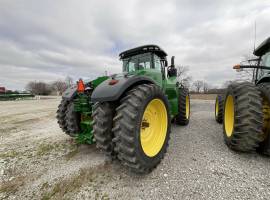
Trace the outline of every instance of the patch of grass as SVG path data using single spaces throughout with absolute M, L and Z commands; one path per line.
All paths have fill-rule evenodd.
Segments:
M 0 157 L 3 158 L 13 158 L 18 156 L 19 154 L 20 153 L 14 150 L 11 151 L 3 153 L 0 153 Z
M 42 144 L 38 146 L 37 153 L 38 156 L 42 156 L 47 154 L 55 148 L 55 146 L 51 144 Z
M 65 156 L 67 160 L 69 160 L 75 156 L 79 151 L 77 146 L 76 146 L 72 149 L 71 150 L 68 154 L 65 155 Z
M 16 177 L 10 181 L 6 181 L 1 183 L 0 188 L 0 193 L 6 193 L 7 195 L 12 194 L 13 194 L 17 191 L 19 187 L 23 185 L 25 181 L 25 177 L 21 176 L 17 176 L 19 177 Z
M 59 182 L 55 184 L 51 190 L 44 193 L 43 194 L 41 199 L 44 200 L 48 200 L 52 198 L 60 199 L 64 197 L 65 194 L 70 193 L 71 193 L 77 190 L 83 185 L 86 183 L 92 183 L 96 181 L 100 173 L 106 173 L 107 170 L 108 172 L 108 165 L 103 165 L 93 168 L 89 168 L 81 169 L 78 174 L 71 177 L 67 179 L 64 179 Z M 102 199 L 109 199 L 107 194 L 103 194 L 105 195 L 102 195 Z M 96 194 L 99 198 L 101 196 L 100 195 L 97 191 Z
M 70 158 L 76 154 L 77 148 L 76 144 L 71 144 L 67 143 L 61 144 L 63 143 L 54 143 L 50 144 L 46 143 L 43 143 L 38 146 L 36 155 L 41 156 L 47 155 L 48 154 L 53 151 L 62 151 L 69 148 L 71 155 L 67 156 L 70 157 Z

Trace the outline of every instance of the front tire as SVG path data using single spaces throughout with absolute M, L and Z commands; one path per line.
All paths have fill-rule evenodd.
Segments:
M 178 107 L 178 113 L 175 118 L 175 120 L 176 124 L 185 126 L 189 124 L 190 116 L 190 97 L 189 92 L 188 90 L 184 88 L 180 88 L 179 90 Z
M 215 103 L 215 119 L 218 123 L 222 124 L 223 120 L 223 109 L 224 99 L 223 95 L 217 95 Z
M 245 83 L 233 84 L 228 87 L 225 97 L 224 106 L 223 130 L 225 143 L 226 143 L 228 147 L 234 150 L 245 152 L 255 151 L 256 149 L 263 140 L 262 128 L 263 128 L 262 102 L 261 100 L 260 93 L 253 84 L 246 82 Z
M 169 111 L 169 104 L 167 98 L 158 86 L 151 84 L 144 84 L 138 86 L 127 92 L 125 96 L 120 100 L 120 104 L 116 109 L 116 115 L 114 118 L 114 126 L 113 130 L 115 137 L 114 141 L 115 143 L 115 150 L 117 153 L 118 159 L 125 165 L 137 173 L 148 173 L 160 163 L 166 153 L 170 136 L 170 123 L 171 121 Z

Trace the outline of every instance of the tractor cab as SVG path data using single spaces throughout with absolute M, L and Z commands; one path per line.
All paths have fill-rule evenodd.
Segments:
M 258 56 L 258 67 L 256 71 L 256 81 L 259 81 L 265 79 L 270 79 L 270 36 L 269 38 L 265 40 L 262 44 L 255 49 L 254 54 L 254 55 Z
M 243 69 L 253 69 L 253 81 L 257 84 L 267 81 L 268 83 L 270 80 L 270 37 L 269 37 L 257 47 L 254 51 L 254 55 L 257 56 L 256 58 L 247 60 L 248 61 L 243 61 L 242 64 L 235 65 L 234 68 L 241 71 Z M 248 64 L 243 64 L 243 63 L 247 63 Z
M 174 65 L 174 57 L 172 57 L 172 61 L 171 66 L 168 66 L 167 57 L 167 53 L 158 46 L 156 45 L 145 45 L 139 47 L 128 50 L 121 53 L 119 54 L 120 58 L 123 62 L 123 72 L 132 73 L 130 74 L 136 73 L 139 71 L 155 71 L 162 72 L 162 73 L 164 79 L 166 75 L 165 68 L 165 66 L 169 68 L 167 70 L 167 76 L 170 77 L 176 76 L 177 72 Z

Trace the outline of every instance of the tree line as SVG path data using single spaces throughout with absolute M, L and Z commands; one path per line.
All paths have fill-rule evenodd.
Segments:
M 221 93 L 230 83 L 230 81 L 228 81 L 224 82 L 221 88 L 216 88 L 215 86 L 211 86 L 207 81 L 203 80 L 197 80 L 193 81 L 193 77 L 189 74 L 189 67 L 187 66 L 177 66 L 177 79 L 180 84 L 189 89 L 191 93 L 197 93 L 214 94 Z M 33 94 L 38 95 L 62 95 L 62 94 L 70 85 L 74 84 L 73 80 L 72 78 L 68 76 L 63 80 L 59 80 L 49 83 L 48 83 L 41 81 L 32 81 L 27 84 L 25 89 Z
M 73 80 L 72 78 L 68 76 L 65 80 L 59 80 L 49 83 L 47 83 L 43 81 L 32 81 L 27 84 L 25 88 L 26 90 L 35 95 L 62 95 L 62 94 L 67 88 L 73 84 Z

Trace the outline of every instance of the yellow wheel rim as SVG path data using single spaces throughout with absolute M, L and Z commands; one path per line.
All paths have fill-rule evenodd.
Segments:
M 234 100 L 232 96 L 230 95 L 228 95 L 225 104 L 224 121 L 224 125 L 226 134 L 229 138 L 232 135 L 234 127 Z
M 215 110 L 215 116 L 218 116 L 219 108 L 218 99 L 216 99 Z
M 158 99 L 153 99 L 147 106 L 144 112 L 141 124 L 140 135 L 140 140 L 142 148 L 144 152 L 147 156 L 152 157 L 158 154 L 162 148 L 166 138 L 168 123 L 168 119 L 166 107 L 162 100 Z
M 186 96 L 186 119 L 189 119 L 190 109 L 190 105 L 189 96 Z

